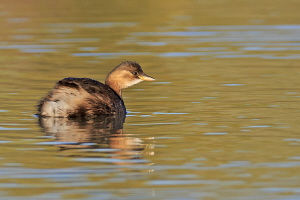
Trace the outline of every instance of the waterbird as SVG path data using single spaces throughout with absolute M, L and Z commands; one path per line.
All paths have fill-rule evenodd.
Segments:
M 133 61 L 125 61 L 116 66 L 107 76 L 104 84 L 96 80 L 88 78 L 77 78 L 69 77 L 58 81 L 53 88 L 44 98 L 40 100 L 37 106 L 37 114 L 41 117 L 66 117 L 70 118 L 79 117 L 93 117 L 103 115 L 109 115 L 113 114 L 122 115 L 126 115 L 126 108 L 122 96 L 122 90 L 143 81 L 154 81 L 154 78 L 145 74 L 139 64 Z

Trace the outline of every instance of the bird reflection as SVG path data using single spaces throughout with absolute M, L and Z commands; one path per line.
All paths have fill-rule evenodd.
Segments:
M 110 162 L 118 164 L 131 164 L 143 162 L 142 153 L 145 147 L 142 140 L 131 135 L 125 134 L 123 132 L 123 124 L 126 116 L 107 115 L 88 120 L 79 119 L 57 118 L 53 117 L 39 118 L 39 123 L 43 130 L 47 136 L 53 136 L 56 140 L 52 143 L 59 147 L 59 151 L 62 156 L 80 158 L 85 161 L 91 162 L 95 161 L 106 162 Z

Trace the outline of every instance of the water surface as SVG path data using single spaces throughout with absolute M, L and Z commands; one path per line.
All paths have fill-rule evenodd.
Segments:
M 162 3 L 158 1 L 115 1 L 111 2 L 93 1 L 33 1 L 24 2 L 5 1 L 0 9 L 1 20 L 0 53 L 1 72 L 0 121 L 0 193 L 1 199 L 15 200 L 20 199 L 207 199 L 271 199 L 300 199 L 300 194 L 299 111 L 300 47 L 299 3 L 294 1 L 260 1 L 242 2 L 220 1 L 166 1 Z M 156 78 L 157 82 L 144 82 L 125 90 L 123 94 L 128 113 L 126 119 L 112 118 L 83 121 L 56 119 L 40 120 L 34 116 L 36 102 L 46 94 L 57 80 L 66 77 L 88 77 L 102 81 L 112 68 L 125 60 L 139 61 L 146 73 Z

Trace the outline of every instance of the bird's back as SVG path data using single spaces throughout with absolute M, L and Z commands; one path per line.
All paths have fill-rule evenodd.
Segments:
M 58 81 L 52 90 L 45 98 L 41 100 L 38 106 L 38 114 L 42 116 L 65 117 L 77 117 L 94 116 L 106 114 L 111 114 L 126 115 L 126 109 L 123 101 L 121 97 L 112 89 L 108 86 L 95 80 L 87 78 L 73 78 L 69 77 Z

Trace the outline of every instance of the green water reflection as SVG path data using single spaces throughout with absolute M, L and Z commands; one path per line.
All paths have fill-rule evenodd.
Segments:
M 198 199 L 300 199 L 299 111 L 300 49 L 299 3 L 295 1 L 247 1 L 143 1 L 50 1 L 33 1 L 1 1 L 0 67 L 1 71 L 0 116 L 0 196 L 4 199 Z M 102 81 L 114 66 L 125 60 L 137 60 L 146 72 L 156 78 L 157 82 L 141 83 L 124 91 L 123 95 L 128 112 L 125 122 L 114 128 L 111 123 L 92 121 L 83 122 L 55 120 L 40 123 L 34 115 L 36 102 L 47 93 L 57 80 L 67 77 L 88 77 Z

